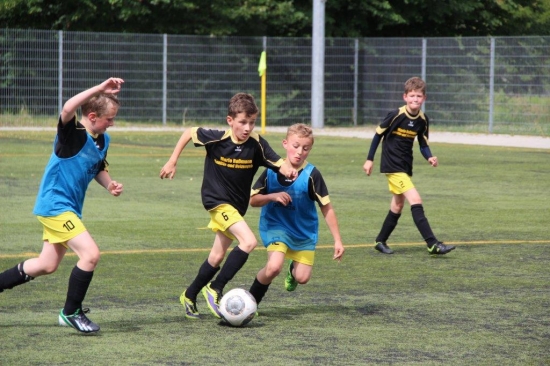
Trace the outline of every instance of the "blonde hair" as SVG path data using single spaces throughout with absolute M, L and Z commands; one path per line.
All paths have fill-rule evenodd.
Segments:
M 418 77 L 412 77 L 405 82 L 404 87 L 404 93 L 406 94 L 410 92 L 415 90 L 419 90 L 424 94 L 426 94 L 426 85 L 425 81 Z
M 288 127 L 286 136 L 287 138 L 291 135 L 296 135 L 300 138 L 310 138 L 313 145 L 314 141 L 313 131 L 311 127 L 303 123 L 297 123 Z

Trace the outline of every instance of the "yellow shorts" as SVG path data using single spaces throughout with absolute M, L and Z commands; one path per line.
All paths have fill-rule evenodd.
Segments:
M 57 216 L 49 217 L 37 216 L 37 219 L 43 224 L 43 240 L 53 244 L 60 244 L 68 248 L 67 241 L 86 231 L 86 228 L 78 216 L 72 212 L 66 212 Z
M 211 219 L 208 226 L 211 230 L 215 232 L 219 231 L 232 240 L 236 239 L 228 230 L 230 226 L 240 221 L 244 221 L 244 219 L 234 207 L 228 204 L 223 204 L 209 211 Z
M 306 250 L 302 251 L 296 251 L 291 249 L 285 244 L 281 242 L 274 242 L 267 247 L 267 252 L 280 252 L 285 253 L 285 258 L 290 259 L 296 262 L 308 265 L 313 266 L 314 263 L 315 251 Z
M 389 173 L 385 175 L 388 179 L 389 191 L 394 194 L 401 194 L 415 187 L 411 180 L 410 176 L 405 173 Z

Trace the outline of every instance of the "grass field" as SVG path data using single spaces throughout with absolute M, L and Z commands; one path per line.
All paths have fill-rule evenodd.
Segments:
M 179 133 L 114 132 L 108 158 L 113 178 L 125 184 L 125 194 L 115 199 L 92 181 L 84 209 L 84 222 L 102 249 L 102 257 L 84 305 L 91 308 L 90 317 L 103 328 L 99 335 L 86 337 L 70 329 L 57 326 L 57 313 L 64 303 L 68 277 L 77 257 L 68 255 L 56 273 L 0 294 L 0 365 L 154 365 L 524 365 L 550 365 L 550 212 L 546 184 L 550 179 L 550 150 L 433 144 L 432 149 L 442 164 L 435 169 L 424 162 L 415 146 L 416 163 L 413 180 L 423 197 L 426 214 L 438 238 L 458 248 L 442 258 L 429 256 L 406 208 L 390 243 L 396 253 L 390 257 L 379 254 L 371 246 L 389 207 L 390 196 L 383 175 L 364 176 L 362 168 L 370 141 L 354 138 L 317 137 L 310 159 L 326 178 L 347 250 L 342 263 L 332 262 L 332 241 L 327 227 L 322 221 L 319 246 L 312 281 L 291 294 L 283 290 L 283 275 L 276 279 L 260 307 L 260 315 L 244 328 L 223 327 L 207 313 L 206 304 L 199 299 L 199 310 L 205 314 L 201 321 L 186 320 L 178 298 L 208 254 L 214 235 L 205 228 L 209 218 L 199 202 L 204 149 L 188 146 L 181 156 L 174 181 L 160 180 L 157 175 L 179 137 Z M 32 212 L 39 181 L 52 149 L 53 132 L 0 132 L 0 272 L 41 251 L 41 227 Z M 266 256 L 264 249 L 257 249 L 227 288 L 249 287 Z M 256 229 L 259 210 L 250 207 L 246 220 Z M 281 154 L 280 135 L 271 133 L 266 137 Z

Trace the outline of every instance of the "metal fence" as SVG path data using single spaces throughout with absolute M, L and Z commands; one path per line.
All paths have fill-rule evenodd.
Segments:
M 120 97 L 122 105 L 117 118 L 132 123 L 177 124 L 217 124 L 224 123 L 228 99 L 236 92 L 248 92 L 260 99 L 260 79 L 257 71 L 260 54 L 265 48 L 267 55 L 267 80 L 266 119 L 269 126 L 286 126 L 296 122 L 309 122 L 311 117 L 311 38 L 219 37 L 113 33 L 70 32 L 2 29 L 0 33 L 0 126 L 51 124 L 59 112 L 64 101 L 73 95 L 112 76 L 122 77 L 126 82 Z M 424 107 L 435 129 L 544 135 L 550 134 L 550 37 L 477 37 L 473 38 L 397 38 L 327 39 L 325 47 L 325 126 L 370 126 L 378 124 L 388 111 L 402 105 L 403 82 L 411 76 L 422 76 L 428 83 L 428 97 Z

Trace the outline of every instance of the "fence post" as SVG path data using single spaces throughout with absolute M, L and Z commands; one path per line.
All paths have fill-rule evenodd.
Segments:
M 359 49 L 359 42 L 357 38 L 356 38 L 354 42 L 354 85 L 353 108 L 353 113 L 352 117 L 354 126 L 357 126 L 358 101 L 358 81 Z
M 490 59 L 489 92 L 489 133 L 492 133 L 493 129 L 493 124 L 494 102 L 494 79 L 495 57 L 495 38 L 491 36 L 490 51 Z
M 311 125 L 315 128 L 324 128 L 324 68 L 325 46 L 325 4 L 326 0 L 313 0 L 313 20 L 312 43 L 312 64 L 311 103 Z
M 58 33 L 58 115 L 60 115 L 63 107 L 63 92 L 62 94 L 63 88 L 63 31 L 59 30 Z
M 421 72 L 421 78 L 426 82 L 427 82 L 426 78 L 427 78 L 426 72 L 427 58 L 427 40 L 426 38 L 422 38 L 422 51 Z M 421 109 L 424 113 L 425 109 L 425 103 L 423 103 Z
M 162 90 L 163 88 L 162 95 L 162 125 L 166 127 L 167 119 L 167 34 L 163 34 L 163 81 Z

